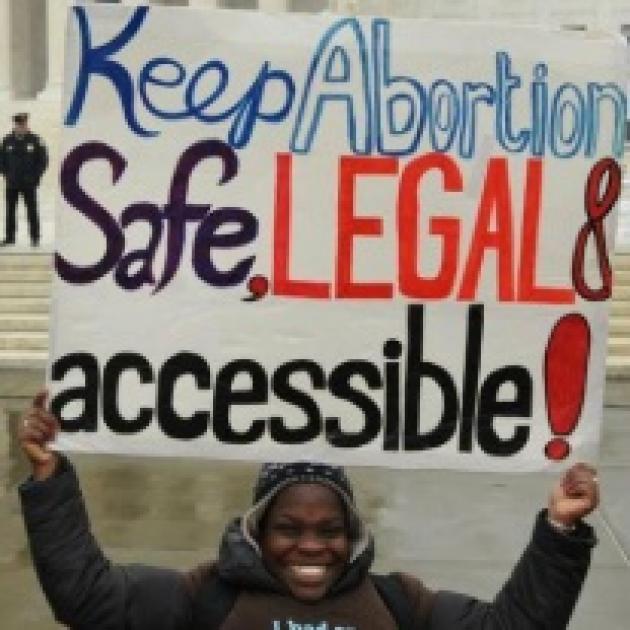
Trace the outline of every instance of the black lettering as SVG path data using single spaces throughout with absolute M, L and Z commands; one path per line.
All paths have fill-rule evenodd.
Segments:
M 62 381 L 69 371 L 76 368 L 83 372 L 84 380 L 84 385 L 65 389 L 54 397 L 50 404 L 50 411 L 59 419 L 61 430 L 68 432 L 84 431 L 91 432 L 96 431 L 97 427 L 99 392 L 99 368 L 97 360 L 92 354 L 78 352 L 65 355 L 56 360 L 52 366 L 51 377 L 52 381 Z M 83 401 L 83 409 L 82 413 L 72 418 L 64 417 L 63 410 L 66 405 L 77 400 Z
M 265 428 L 265 419 L 254 419 L 250 427 L 244 432 L 236 432 L 230 423 L 230 406 L 235 405 L 248 405 L 266 403 L 268 399 L 268 387 L 267 376 L 262 366 L 253 360 L 241 359 L 226 364 L 217 374 L 215 387 L 213 428 L 217 439 L 224 443 L 237 444 L 246 444 L 254 442 L 263 435 Z M 244 389 L 234 389 L 234 381 L 240 372 L 247 374 L 251 380 L 251 387 Z
M 382 388 L 381 374 L 376 366 L 366 361 L 354 360 L 341 363 L 332 370 L 329 379 L 329 389 L 332 395 L 353 404 L 363 412 L 365 420 L 363 429 L 357 433 L 347 433 L 342 430 L 341 421 L 336 417 L 328 417 L 325 422 L 327 442 L 336 447 L 349 448 L 362 446 L 373 440 L 379 433 L 381 426 L 381 415 L 377 404 L 363 392 L 353 387 L 351 381 L 354 376 L 362 377 L 370 389 Z
M 314 399 L 309 395 L 291 384 L 290 379 L 295 373 L 304 373 L 309 377 L 313 389 L 318 390 L 324 389 L 326 382 L 326 377 L 322 367 L 312 360 L 293 360 L 280 365 L 272 376 L 271 387 L 274 394 L 281 400 L 289 403 L 302 410 L 306 417 L 306 424 L 297 428 L 287 427 L 282 416 L 270 416 L 269 421 L 269 431 L 271 439 L 281 444 L 297 444 L 306 442 L 315 438 L 321 433 L 323 423 L 320 410 Z
M 197 354 L 186 352 L 181 352 L 169 358 L 162 367 L 158 379 L 157 417 L 159 426 L 167 436 L 179 439 L 191 439 L 199 437 L 206 432 L 210 416 L 209 411 L 197 411 L 187 418 L 180 416 L 173 407 L 174 388 L 178 379 L 186 373 L 194 376 L 198 388 L 202 390 L 209 390 L 211 386 L 211 379 L 210 370 L 205 360 Z
M 508 456 L 515 454 L 525 446 L 528 440 L 530 432 L 530 427 L 525 425 L 517 425 L 511 438 L 503 439 L 496 433 L 493 423 L 496 417 L 531 417 L 532 411 L 532 378 L 527 369 L 521 366 L 506 366 L 493 372 L 487 377 L 480 390 L 478 420 L 478 434 L 477 439 L 482 450 L 489 455 Z M 512 383 L 515 388 L 515 396 L 513 400 L 501 401 L 497 399 L 501 386 L 505 383 Z
M 119 384 L 122 373 L 127 370 L 133 369 L 139 374 L 141 384 L 154 383 L 153 369 L 147 359 L 141 355 L 129 352 L 122 352 L 114 355 L 106 364 L 103 371 L 103 419 L 107 426 L 113 431 L 120 434 L 132 434 L 146 429 L 152 421 L 153 409 L 144 407 L 140 408 L 137 415 L 133 418 L 129 419 L 122 416 L 119 409 Z
M 458 396 L 453 380 L 445 369 L 423 359 L 424 306 L 410 305 L 408 309 L 408 339 L 407 372 L 405 381 L 404 444 L 405 450 L 421 450 L 438 447 L 447 442 L 454 434 L 457 427 L 458 409 Z M 432 379 L 441 391 L 443 399 L 443 408 L 440 420 L 435 428 L 424 434 L 420 433 L 419 403 L 421 396 L 421 385 L 423 377 Z
M 384 416 L 383 447 L 385 451 L 398 451 L 400 447 L 400 369 L 399 360 L 402 353 L 402 345 L 398 339 L 390 339 L 385 342 L 383 352 L 386 359 L 385 368 L 384 407 L 385 411 Z
M 484 323 L 484 306 L 478 304 L 469 306 L 468 315 L 467 337 L 463 378 L 462 401 L 462 414 L 459 439 L 459 449 L 463 452 L 472 452 L 472 447 L 477 393 L 479 385 L 479 378 L 481 351 Z

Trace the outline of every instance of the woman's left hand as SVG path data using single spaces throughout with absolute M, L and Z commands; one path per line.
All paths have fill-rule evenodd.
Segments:
M 551 520 L 569 527 L 573 526 L 579 519 L 591 513 L 599 505 L 599 489 L 596 469 L 586 463 L 577 463 L 566 472 L 553 489 L 549 498 L 548 509 L 548 514 Z

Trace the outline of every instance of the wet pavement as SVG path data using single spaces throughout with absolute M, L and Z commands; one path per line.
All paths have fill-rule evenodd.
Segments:
M 543 505 L 554 478 L 546 474 L 508 475 L 430 471 L 384 471 L 379 469 L 355 468 L 350 471 L 357 491 L 357 500 L 377 538 L 377 571 L 401 570 L 415 574 L 432 587 L 462 591 L 490 599 L 501 586 L 526 543 L 536 511 Z M 213 557 L 224 524 L 249 504 L 256 465 L 193 460 L 139 459 L 105 456 L 74 456 L 96 535 L 114 562 L 139 562 L 186 568 Z M 600 539 L 585 588 L 569 629 L 574 630 L 629 630 L 630 611 L 630 409 L 606 409 L 600 467 L 603 501 L 601 509 L 591 518 Z M 28 472 L 15 444 L 15 416 L 0 417 L 0 629 L 5 630 L 46 630 L 58 628 L 40 592 L 31 566 L 15 488 Z

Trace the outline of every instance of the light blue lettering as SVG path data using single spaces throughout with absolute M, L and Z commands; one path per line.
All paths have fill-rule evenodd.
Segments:
M 347 18 L 336 22 L 326 31 L 316 48 L 307 75 L 290 144 L 291 150 L 296 153 L 306 153 L 311 150 L 314 137 L 319 125 L 325 105 L 332 103 L 340 103 L 346 107 L 347 131 L 350 148 L 355 154 L 368 154 L 372 151 L 370 87 L 368 60 L 365 39 L 358 20 L 351 18 Z
M 453 143 L 461 118 L 461 109 L 458 96 L 453 84 L 443 78 L 432 83 L 429 95 L 430 109 L 430 123 L 429 127 L 432 145 L 434 150 L 442 152 L 448 151 Z
M 420 81 L 407 76 L 392 76 L 390 66 L 390 25 L 387 20 L 377 19 L 372 22 L 374 73 L 376 140 L 378 153 L 388 155 L 406 155 L 416 151 L 427 117 L 426 93 Z
M 587 86 L 587 98 L 589 115 L 586 132 L 586 157 L 592 157 L 597 150 L 598 138 L 602 124 L 600 115 L 601 103 L 607 101 L 611 104 L 613 111 L 612 138 L 611 149 L 614 156 L 619 158 L 623 156 L 624 150 L 625 128 L 627 113 L 627 101 L 625 92 L 617 85 L 612 83 L 601 84 L 590 81 Z
M 553 154 L 558 157 L 568 158 L 576 155 L 584 139 L 585 119 L 585 100 L 577 86 L 571 83 L 563 83 L 556 92 L 552 103 L 550 117 L 550 144 Z
M 465 82 L 463 85 L 462 108 L 461 115 L 461 130 L 459 140 L 459 151 L 462 157 L 469 158 L 473 156 L 475 151 L 477 138 L 477 124 L 478 108 L 479 104 L 484 103 L 491 106 L 495 103 L 496 95 L 494 88 L 486 83 L 481 83 Z
M 511 74 L 511 58 L 506 52 L 497 52 L 496 58 L 497 93 L 496 114 L 496 136 L 499 143 L 509 152 L 522 152 L 527 148 L 530 136 L 530 131 L 522 128 L 516 135 L 513 130 L 512 115 L 513 108 L 512 101 L 512 91 L 521 86 L 521 76 Z
M 615 83 L 588 82 L 583 86 L 567 82 L 552 90 L 549 85 L 550 69 L 542 60 L 533 66 L 527 94 L 519 89 L 528 83 L 512 67 L 512 59 L 507 51 L 496 51 L 494 62 L 494 82 L 466 81 L 459 83 L 438 75 L 425 85 L 419 77 L 396 73 L 392 68 L 392 27 L 388 19 L 373 18 L 368 38 L 356 18 L 341 18 L 328 27 L 318 42 L 306 70 L 289 142 L 290 151 L 301 154 L 312 151 L 319 128 L 341 112 L 346 130 L 341 140 L 353 154 L 413 155 L 419 151 L 454 151 L 467 160 L 475 155 L 481 120 L 494 118 L 496 141 L 506 152 L 544 156 L 547 151 L 556 158 L 569 159 L 581 152 L 589 158 L 604 150 L 620 158 L 624 150 L 627 101 L 625 91 Z M 149 14 L 148 6 L 136 8 L 118 33 L 105 42 L 95 46 L 86 6 L 73 7 L 79 33 L 80 55 L 76 80 L 64 124 L 76 126 L 88 99 L 93 80 L 103 79 L 114 91 L 130 131 L 144 138 L 160 133 L 141 124 L 138 114 L 145 112 L 156 120 L 172 122 L 193 118 L 207 125 L 225 123 L 226 140 L 233 148 L 242 149 L 249 144 L 259 123 L 277 125 L 287 119 L 296 103 L 296 83 L 288 70 L 275 68 L 265 59 L 246 89 L 235 97 L 228 97 L 232 70 L 223 59 L 205 59 L 195 68 L 165 54 L 147 60 L 134 77 L 118 56 L 141 30 Z M 610 147 L 600 147 L 602 134 L 610 138 Z M 521 113 L 518 126 L 514 119 L 515 111 Z
M 532 130 L 531 147 L 531 154 L 537 156 L 542 156 L 545 152 L 545 141 L 547 130 L 548 94 L 548 86 L 546 82 L 548 74 L 548 68 L 546 64 L 542 63 L 538 63 L 534 68 L 533 74 L 534 78 L 531 91 Z

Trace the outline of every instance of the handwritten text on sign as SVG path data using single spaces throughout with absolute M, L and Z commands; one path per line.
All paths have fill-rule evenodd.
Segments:
M 88 450 L 260 459 L 312 458 L 398 466 L 532 470 L 574 453 L 587 456 L 597 444 L 601 413 L 606 333 L 605 301 L 611 296 L 611 213 L 619 196 L 626 104 L 623 83 L 623 47 L 612 39 L 543 31 L 370 18 L 363 19 L 95 6 L 74 8 L 69 17 L 59 247 L 56 257 L 56 316 L 51 361 L 52 405 L 63 421 L 62 447 Z M 589 59 L 583 74 L 575 59 Z

